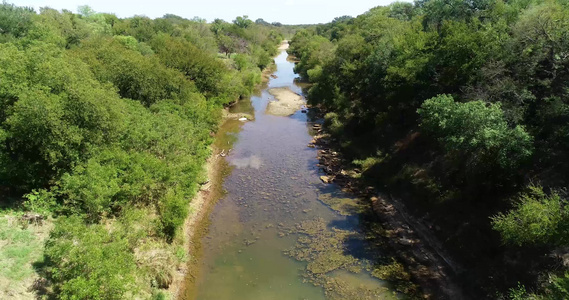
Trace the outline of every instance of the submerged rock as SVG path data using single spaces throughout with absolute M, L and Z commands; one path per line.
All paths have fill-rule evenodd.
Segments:
M 327 183 L 327 184 L 332 182 L 332 177 L 328 176 L 323 176 L 325 175 L 321 176 L 320 177 L 321 181 L 325 183 Z
M 283 235 L 294 234 L 301 234 L 295 246 L 283 252 L 299 261 L 306 262 L 305 275 L 305 281 L 324 288 L 326 299 L 334 300 L 353 299 L 363 300 L 382 299 L 398 299 L 395 295 L 389 290 L 383 282 L 374 279 L 370 271 L 376 266 L 366 259 L 362 259 L 355 254 L 360 252 L 354 250 L 354 245 L 363 245 L 367 237 L 356 231 L 333 228 L 328 228 L 327 222 L 321 218 L 301 222 L 293 227 L 284 230 Z

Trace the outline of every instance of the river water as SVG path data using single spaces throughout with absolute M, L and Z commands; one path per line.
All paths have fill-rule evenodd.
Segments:
M 290 117 L 274 116 L 265 113 L 268 102 L 276 100 L 267 91 L 272 88 L 287 87 L 299 94 L 303 93 L 301 85 L 295 82 L 294 63 L 287 59 L 288 55 L 285 50 L 275 59 L 277 70 L 266 86 L 249 100 L 242 101 L 232 108 L 232 112 L 244 112 L 254 114 L 255 119 L 247 122 L 230 121 L 225 124 L 221 131 L 225 136 L 218 139 L 218 146 L 233 149 L 226 158 L 231 169 L 224 182 L 225 196 L 218 201 L 211 214 L 209 228 L 202 241 L 203 252 L 198 267 L 198 276 L 185 299 L 212 300 L 246 299 L 250 300 L 333 299 L 395 298 L 387 283 L 370 275 L 369 244 L 360 229 L 361 217 L 336 211 L 326 204 L 335 199 L 340 202 L 354 200 L 341 192 L 337 186 L 323 184 L 318 177 L 323 174 L 317 166 L 317 150 L 306 146 L 312 140 L 312 124 L 305 113 L 299 111 Z

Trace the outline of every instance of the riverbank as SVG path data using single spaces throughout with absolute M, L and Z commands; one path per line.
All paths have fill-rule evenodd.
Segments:
M 198 273 L 197 266 L 201 256 L 202 248 L 201 241 L 208 228 L 209 224 L 208 217 L 216 203 L 224 195 L 223 184 L 223 177 L 229 172 L 229 167 L 225 159 L 226 155 L 231 151 L 231 144 L 224 141 L 228 138 L 223 136 L 231 132 L 243 122 L 254 120 L 254 114 L 246 112 L 231 112 L 231 108 L 240 104 L 240 100 L 238 100 L 230 106 L 222 110 L 222 120 L 220 128 L 215 137 L 216 141 L 212 146 L 212 154 L 205 164 L 207 179 L 190 203 L 190 215 L 186 220 L 183 227 L 184 245 L 188 259 L 187 263 L 178 266 L 174 279 L 168 290 L 169 294 L 175 299 L 191 299 L 195 297 L 195 291 L 192 290 Z M 259 89 L 266 85 L 271 78 L 271 74 L 276 71 L 276 65 L 274 61 L 269 66 L 262 71 L 262 82 L 256 87 Z M 279 50 L 288 48 L 288 41 L 284 40 L 279 47 Z
M 224 159 L 222 155 L 222 150 L 214 148 L 212 156 L 207 161 L 205 167 L 208 181 L 202 185 L 199 191 L 190 203 L 190 216 L 186 220 L 183 227 L 183 236 L 185 237 L 183 247 L 187 250 L 188 262 L 178 267 L 168 291 L 177 300 L 184 292 L 184 287 L 188 280 L 194 280 L 193 266 L 196 264 L 199 257 L 200 245 L 200 241 L 203 231 L 207 229 L 207 217 L 212 207 L 222 194 L 222 176 L 224 168 Z
M 386 231 L 384 240 L 393 253 L 405 266 L 413 281 L 422 288 L 425 299 L 465 299 L 466 297 L 454 279 L 456 271 L 458 267 L 443 250 L 441 245 L 433 235 L 429 233 L 427 228 L 411 216 L 401 201 L 381 192 L 375 187 L 366 184 L 362 177 L 362 170 L 353 166 L 350 162 L 345 160 L 339 150 L 339 146 L 318 120 L 312 127 L 317 133 L 307 147 L 318 148 L 318 166 L 327 174 L 320 177 L 324 183 L 334 183 L 340 186 L 344 191 L 366 200 L 376 216 L 378 222 Z
M 287 40 L 283 40 L 281 43 L 281 44 L 278 49 L 279 50 L 285 50 L 289 49 L 289 41 Z
M 275 59 L 278 69 L 266 87 L 233 109 L 234 113 L 245 112 L 254 114 L 255 120 L 251 122 L 232 122 L 243 125 L 226 139 L 233 144 L 232 150 L 227 156 L 227 161 L 232 167 L 230 174 L 224 178 L 223 188 L 226 192 L 212 210 L 207 233 L 202 240 L 203 249 L 193 295 L 186 299 L 215 300 L 231 300 L 236 299 L 267 300 L 309 299 L 313 300 L 370 299 L 394 299 L 404 295 L 415 296 L 418 289 L 400 262 L 384 250 L 383 229 L 370 221 L 370 209 L 363 209 L 362 201 L 342 191 L 338 186 L 321 184 L 321 171 L 316 167 L 318 150 L 305 147 L 314 136 L 307 114 L 300 110 L 289 116 L 277 116 L 267 113 L 267 106 L 275 99 L 270 90 L 276 88 L 289 88 L 292 92 L 302 95 L 305 85 L 298 82 L 293 64 L 285 51 Z

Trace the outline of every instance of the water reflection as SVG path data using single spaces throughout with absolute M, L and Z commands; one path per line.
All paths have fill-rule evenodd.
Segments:
M 261 165 L 262 165 L 262 161 L 260 157 L 256 155 L 250 155 L 249 157 L 239 158 L 234 158 L 230 160 L 231 164 L 235 166 L 239 169 L 247 168 L 260 169 Z
M 384 295 L 385 283 L 370 276 L 368 270 L 371 264 L 363 250 L 367 241 L 360 231 L 359 217 L 351 214 L 359 211 L 350 202 L 350 197 L 341 193 L 335 185 L 323 185 L 319 178 L 321 174 L 317 166 L 317 151 L 306 146 L 312 140 L 306 114 L 299 111 L 290 117 L 271 116 L 264 113 L 268 102 L 273 98 L 266 90 L 277 87 L 287 87 L 297 93 L 302 93 L 304 85 L 296 81 L 292 62 L 287 60 L 287 53 L 283 51 L 276 59 L 278 70 L 266 87 L 248 100 L 232 108 L 232 112 L 255 113 L 255 121 L 228 125 L 230 136 L 221 139 L 220 144 L 234 145 L 227 159 L 235 168 L 225 180 L 226 197 L 219 201 L 211 215 L 211 223 L 208 233 L 203 240 L 203 254 L 200 273 L 196 282 L 196 291 L 185 298 L 204 300 L 222 300 L 245 299 L 251 300 L 330 299 L 365 299 L 390 298 L 389 292 Z M 329 270 L 327 264 L 337 259 L 350 261 L 351 271 L 340 268 L 331 268 L 332 272 L 309 276 L 311 262 L 305 262 L 315 257 L 320 257 L 319 270 Z M 298 232 L 305 226 L 316 223 L 316 219 L 322 227 L 317 234 L 309 235 L 312 231 Z M 330 207 L 348 209 L 349 213 L 339 213 Z M 314 250 L 310 245 L 320 247 L 322 251 Z M 305 247 L 299 247 L 299 242 L 306 241 Z M 361 271 L 358 275 L 351 272 L 357 269 Z M 290 258 L 290 253 L 294 253 L 297 259 Z

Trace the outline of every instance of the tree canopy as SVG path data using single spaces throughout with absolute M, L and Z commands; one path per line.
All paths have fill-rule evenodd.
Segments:
M 271 24 L 256 24 L 244 17 L 238 17 L 235 24 L 219 21 L 209 24 L 201 19 L 188 20 L 174 15 L 156 19 L 139 16 L 123 19 L 111 14 L 101 14 L 86 6 L 79 7 L 79 14 L 43 8 L 38 13 L 31 9 L 2 3 L 0 9 L 0 179 L 3 190 L 24 208 L 58 218 L 45 246 L 44 260 L 39 269 L 48 284 L 49 296 L 60 299 L 105 299 L 148 298 L 160 288 L 167 288 L 177 265 L 184 262 L 178 253 L 184 239 L 179 230 L 188 216 L 188 204 L 204 179 L 203 165 L 211 152 L 212 135 L 217 131 L 223 106 L 249 95 L 260 82 L 262 69 L 270 65 L 283 35 Z M 153 262 L 146 258 L 148 252 L 159 253 Z M 227 40 L 236 47 L 224 48 Z
M 340 17 L 327 24 L 314 25 L 297 31 L 291 41 L 290 51 L 299 59 L 295 69 L 304 80 L 311 83 L 308 95 L 308 102 L 327 113 L 326 124 L 347 157 L 357 165 L 363 161 L 375 161 L 372 166 L 366 165 L 364 177 L 379 188 L 405 199 L 418 217 L 427 219 L 441 229 L 436 233 L 446 246 L 468 268 L 472 295 L 494 298 L 496 290 L 519 297 L 567 298 L 569 284 L 564 270 L 554 269 L 535 252 L 552 253 L 565 243 L 566 227 L 565 188 L 569 179 L 568 132 L 569 80 L 568 76 L 569 8 L 566 1 L 513 0 L 509 1 L 418 0 L 413 3 L 396 2 L 384 7 L 376 7 L 355 18 Z M 544 269 L 516 268 L 511 260 L 496 257 L 511 257 L 519 253 Z M 518 288 L 518 281 L 528 285 L 531 292 Z M 481 278 L 495 278 L 492 283 Z M 541 280 L 549 275 L 550 281 Z

